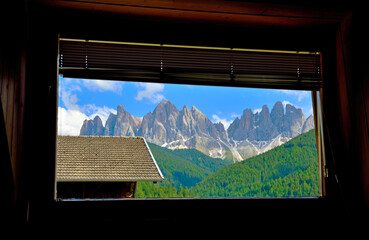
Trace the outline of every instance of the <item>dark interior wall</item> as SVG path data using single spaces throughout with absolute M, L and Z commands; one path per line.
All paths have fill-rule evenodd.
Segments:
M 12 210 L 11 214 L 4 216 L 13 220 L 15 207 L 14 203 L 21 198 L 20 186 L 22 153 L 25 96 L 26 48 L 27 43 L 26 32 L 26 8 L 24 2 L 13 1 L 1 3 L 0 7 L 1 11 L 2 32 L 0 42 L 0 93 L 1 97 L 0 130 L 0 153 L 1 171 L 0 188 L 5 192 L 0 201 L 2 212 L 6 213 L 8 209 Z
M 129 16 L 124 16 L 114 13 L 96 12 L 68 9 L 58 10 L 69 17 L 61 21 L 57 24 L 59 32 L 61 36 L 74 38 L 134 42 L 141 42 L 171 44 L 188 45 L 224 47 L 245 47 L 260 49 L 272 49 L 318 51 L 322 48 L 322 39 L 321 34 L 327 35 L 326 31 L 328 26 L 315 26 L 314 28 L 304 27 L 296 27 L 286 26 L 282 27 L 268 26 L 254 26 L 238 24 L 232 25 L 219 22 L 173 20 L 169 19 Z
M 23 181 L 22 190 L 25 196 L 22 203 L 27 205 L 27 210 L 24 217 L 29 221 L 32 219 L 43 222 L 47 219 L 51 219 L 53 214 L 50 210 L 53 204 L 55 183 L 55 142 L 57 121 L 56 117 L 57 105 L 57 59 L 58 49 L 57 42 L 58 38 L 55 18 L 57 18 L 52 11 L 37 6 L 30 2 L 27 7 L 28 11 L 28 40 L 27 57 L 26 106 L 24 129 L 24 140 L 22 166 Z
M 349 60 L 351 64 L 347 67 L 350 74 L 351 78 L 348 84 L 350 106 L 352 107 L 352 111 L 350 113 L 352 121 L 353 139 L 352 143 L 353 145 L 352 154 L 349 159 L 353 159 L 353 168 L 356 170 L 355 175 L 358 182 L 357 186 L 361 194 L 364 214 L 369 214 L 369 130 L 369 62 L 367 57 L 369 53 L 369 48 L 368 43 L 369 39 L 364 30 L 369 23 L 365 10 L 357 6 L 355 14 L 352 15 L 351 27 L 349 29 L 346 24 L 343 26 L 347 36 L 351 36 L 351 41 L 346 48 L 346 56 Z
M 136 182 L 57 182 L 57 198 L 61 199 L 80 198 L 78 199 L 89 198 L 89 199 L 96 198 L 100 199 L 103 198 L 129 198 L 134 197 L 136 188 Z
M 123 41 L 164 43 L 213 46 L 224 46 L 252 48 L 284 49 L 322 51 L 330 51 L 334 58 L 329 60 L 335 63 L 335 47 L 328 44 L 335 41 L 335 26 L 332 31 L 330 26 L 323 26 L 319 28 L 293 28 L 287 27 L 279 28 L 264 26 L 255 27 L 238 25 L 230 27 L 221 23 L 173 21 L 157 18 L 136 17 L 105 13 L 66 9 L 59 9 L 51 7 L 46 8 L 35 6 L 31 10 L 30 21 L 32 49 L 42 49 L 41 53 L 33 54 L 30 50 L 30 57 L 33 59 L 30 64 L 48 60 L 48 70 L 30 66 L 30 78 L 34 79 L 32 83 L 34 94 L 34 105 L 45 104 L 49 85 L 54 87 L 55 77 L 55 51 L 56 46 L 55 38 L 58 33 L 66 37 Z M 41 132 L 36 128 L 28 128 L 35 133 L 29 135 L 43 134 L 44 143 L 49 149 L 53 147 L 47 144 L 52 144 L 56 125 L 48 127 L 49 131 Z M 43 158 L 38 160 L 38 165 L 35 169 L 47 169 L 53 169 L 50 161 L 53 155 L 50 149 L 50 153 L 43 153 Z M 180 219 L 187 219 L 185 212 L 177 212 L 174 216 L 170 216 L 173 212 L 167 208 L 155 213 L 164 218 L 173 217 Z M 226 217 L 230 213 L 226 211 L 226 204 L 216 204 L 219 211 L 219 218 Z M 42 191 L 38 193 L 34 190 L 29 194 L 39 196 L 46 193 L 45 189 L 51 190 L 53 186 L 44 181 Z M 52 179 L 51 171 L 38 174 L 40 179 Z M 189 210 L 203 203 L 191 202 L 182 207 Z M 309 213 L 312 217 L 319 212 L 319 208 L 313 209 L 306 205 L 305 209 L 310 209 Z M 256 218 L 258 211 L 250 212 L 250 208 L 241 211 Z M 34 110 L 40 112 L 36 115 L 32 110 L 32 116 L 42 114 L 47 105 Z M 49 101 L 51 106 L 56 105 L 55 99 L 50 97 Z M 54 109 L 50 106 L 50 116 L 56 114 Z M 285 211 L 292 214 L 293 210 L 286 207 Z M 39 154 L 36 148 L 32 148 L 33 154 Z M 213 207 L 207 209 L 207 215 L 211 216 L 210 212 Z M 235 208 L 240 207 L 241 203 L 236 201 Z M 332 191 L 331 196 L 337 197 L 337 193 Z M 54 22 L 54 28 L 50 28 L 50 22 Z M 283 200 L 276 205 L 284 206 Z M 336 71 L 334 63 L 331 70 Z M 170 203 L 175 209 L 176 203 Z M 63 19 L 59 16 L 69 16 Z M 50 196 L 45 196 L 45 199 L 50 199 Z M 52 88 L 51 92 L 55 92 L 55 88 Z M 147 206 L 140 206 L 142 210 Z M 260 208 L 256 202 L 249 205 L 255 204 Z M 296 202 L 296 207 L 301 205 Z M 234 208 L 231 212 L 237 212 Z M 46 124 L 55 123 L 51 121 Z M 37 88 L 35 82 L 39 85 Z
M 23 14 L 26 23 L 23 28 L 8 28 L 6 32 L 21 34 L 25 42 L 20 44 L 16 41 L 9 41 L 10 45 L 19 52 L 26 48 L 26 53 L 15 55 L 17 66 L 10 69 L 19 74 L 19 66 L 27 70 L 23 74 L 24 83 L 18 80 L 25 89 L 21 94 L 24 98 L 24 112 L 22 105 L 17 105 L 15 109 L 24 113 L 24 119 L 14 136 L 23 136 L 14 151 L 21 156 L 17 166 L 12 166 L 19 174 L 16 180 L 20 183 L 16 190 L 22 196 L 18 200 L 18 221 L 36 224 L 48 222 L 60 223 L 102 219 L 106 221 L 121 222 L 123 214 L 130 214 L 135 222 L 160 222 L 209 221 L 216 223 L 240 215 L 248 217 L 247 223 L 261 221 L 276 223 L 272 220 L 277 216 L 284 221 L 297 225 L 296 218 L 305 223 L 316 220 L 324 212 L 325 218 L 319 223 L 332 222 L 343 222 L 367 214 L 369 203 L 368 188 L 369 182 L 367 117 L 369 113 L 368 84 L 368 61 L 360 61 L 369 50 L 361 32 L 367 22 L 360 11 L 355 10 L 358 15 L 353 15 L 353 21 L 318 26 L 290 27 L 229 25 L 217 22 L 199 22 L 130 16 L 122 16 L 116 13 L 64 9 L 30 2 L 24 2 L 15 8 Z M 318 201 L 306 200 L 268 200 L 228 201 L 220 200 L 209 202 L 205 200 L 197 201 L 152 201 L 146 204 L 142 202 L 82 203 L 54 203 L 54 170 L 57 94 L 57 34 L 67 37 L 124 41 L 164 43 L 196 45 L 321 51 L 323 55 L 323 73 L 324 80 L 323 105 L 327 129 L 325 129 L 326 149 L 329 174 L 327 181 L 327 197 Z M 4 75 L 4 67 L 12 63 L 2 52 L 1 58 L 2 76 Z M 201 210 L 201 214 L 196 214 L 195 208 Z M 2 77 L 2 87 L 6 79 Z

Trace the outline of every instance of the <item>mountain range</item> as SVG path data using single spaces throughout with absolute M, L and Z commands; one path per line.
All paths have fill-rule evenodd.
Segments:
M 128 136 L 143 136 L 147 141 L 166 148 L 173 149 L 179 149 L 194 148 L 211 157 L 239 161 L 243 160 L 267 151 L 288 141 L 293 138 L 314 128 L 314 119 L 312 115 L 306 118 L 301 110 L 290 104 L 287 104 L 285 109 L 281 101 L 276 102 L 271 111 L 265 104 L 260 112 L 253 113 L 251 109 L 245 109 L 240 118 L 237 117 L 230 125 L 227 130 L 221 122 L 214 123 L 202 112 L 194 106 L 190 109 L 185 105 L 182 110 L 178 110 L 176 106 L 168 100 L 164 100 L 157 105 L 153 112 L 149 112 L 142 118 L 135 117 L 125 110 L 123 105 L 117 105 L 117 114 L 110 114 L 104 126 L 100 117 L 98 116 L 91 120 L 85 119 L 80 130 L 80 135 Z

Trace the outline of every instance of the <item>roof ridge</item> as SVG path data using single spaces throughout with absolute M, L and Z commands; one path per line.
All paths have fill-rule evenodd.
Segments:
M 89 138 L 87 137 L 96 138 L 130 138 L 135 139 L 133 138 L 142 139 L 145 137 L 141 136 L 105 136 L 97 135 L 99 136 L 87 135 L 57 135 L 58 139 L 60 137 L 79 137 L 83 138 L 84 137 Z

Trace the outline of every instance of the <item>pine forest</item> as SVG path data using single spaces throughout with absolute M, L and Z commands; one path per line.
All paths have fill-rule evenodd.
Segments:
M 285 143 L 262 154 L 234 163 L 232 161 L 214 158 L 207 156 L 195 149 L 182 149 L 172 150 L 160 147 L 154 144 L 150 143 L 150 149 L 158 164 L 165 178 L 163 182 L 155 184 L 150 182 L 139 182 L 136 191 L 136 198 L 159 198 L 198 197 L 202 198 L 213 197 L 311 197 L 320 195 L 319 186 L 319 175 L 316 142 L 314 129 L 296 137 Z

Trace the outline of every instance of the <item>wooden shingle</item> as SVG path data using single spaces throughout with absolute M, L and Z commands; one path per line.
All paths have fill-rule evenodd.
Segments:
M 141 137 L 122 137 L 100 136 L 57 136 L 56 166 L 56 177 L 58 182 L 86 182 L 90 181 L 109 182 L 155 181 L 162 181 L 164 178 L 154 158 L 151 153 L 145 140 Z

